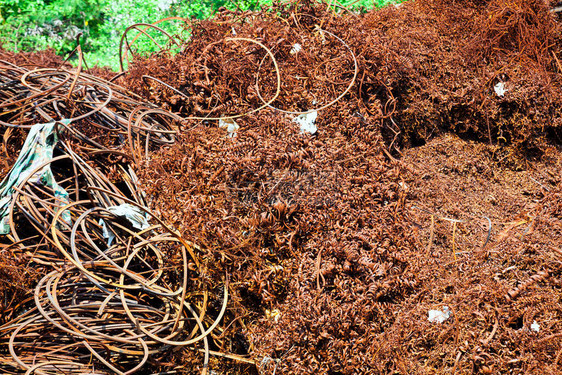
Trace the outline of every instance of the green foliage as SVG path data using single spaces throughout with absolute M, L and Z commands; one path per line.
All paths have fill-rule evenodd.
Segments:
M 232 9 L 238 8 L 242 10 L 255 9 L 263 5 L 271 5 L 271 0 L 120 0 L 0 0 L 0 44 L 4 48 L 16 51 L 27 51 L 54 48 L 59 55 L 66 56 L 75 48 L 77 37 L 81 33 L 80 42 L 88 65 L 108 66 L 114 70 L 119 70 L 118 54 L 120 38 L 127 27 L 136 23 L 151 23 L 166 17 L 177 17 L 205 19 L 211 17 L 215 10 L 223 6 Z M 340 4 L 362 10 L 397 2 L 400 0 L 339 0 Z M 134 49 L 146 53 L 154 52 L 159 48 L 144 34 L 134 44 Z M 179 21 L 168 21 L 157 25 L 172 35 L 183 32 Z M 145 32 L 162 46 L 170 42 L 165 35 L 153 29 L 149 29 Z M 138 34 L 138 30 L 132 30 L 128 35 L 129 43 Z
M 0 27 L 1 42 L 6 47 L 16 51 L 23 50 L 42 49 L 51 47 L 63 54 L 73 49 L 76 44 L 77 35 L 82 32 L 86 38 L 92 33 L 96 33 L 99 26 L 103 21 L 105 16 L 102 11 L 102 0 L 58 0 L 54 1 L 44 0 L 4 0 L 0 5 L 0 18 L 3 22 Z M 93 20 L 92 24 L 88 25 L 88 19 Z M 87 44 L 83 48 L 90 48 Z

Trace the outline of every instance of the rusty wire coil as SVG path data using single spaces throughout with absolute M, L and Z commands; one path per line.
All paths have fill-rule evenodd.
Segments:
M 2 373 L 51 374 L 87 373 L 92 374 L 132 374 L 150 366 L 150 362 L 165 355 L 171 347 L 193 346 L 204 352 L 202 367 L 205 373 L 209 359 L 209 336 L 219 324 L 226 310 L 229 287 L 223 288 L 221 310 L 216 315 L 207 312 L 210 296 L 202 282 L 197 281 L 201 270 L 197 246 L 187 241 L 149 210 L 128 160 L 138 160 L 138 148 L 147 155 L 153 147 L 174 143 L 179 117 L 144 101 L 120 86 L 77 71 L 46 68 L 30 70 L 2 61 L 0 65 L 0 127 L 26 130 L 45 122 L 55 123 L 58 143 L 52 158 L 33 166 L 12 190 L 8 216 L 12 252 L 27 259 L 44 272 L 31 296 L 12 309 L 5 324 L 0 327 L 0 342 L 9 350 L 0 355 Z M 63 200 L 51 186 L 37 184 L 35 176 L 49 167 L 57 183 L 68 195 Z M 118 175 L 119 187 L 102 171 L 108 168 L 94 159 L 101 155 L 114 156 L 114 176 Z M 125 207 L 141 217 L 144 225 L 139 229 L 133 220 L 115 213 L 112 208 Z

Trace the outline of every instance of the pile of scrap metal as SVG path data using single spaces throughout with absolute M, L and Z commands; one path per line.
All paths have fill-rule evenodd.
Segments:
M 25 141 L 17 159 L 0 186 L 0 235 L 4 252 L 24 261 L 23 265 L 40 270 L 33 294 L 4 307 L 3 324 L 0 328 L 1 355 L 0 366 L 2 373 L 109 373 L 126 374 L 157 368 L 171 346 L 192 346 L 205 353 L 202 368 L 205 373 L 209 355 L 208 336 L 218 325 L 226 309 L 228 287 L 224 288 L 221 310 L 213 316 L 207 313 L 208 295 L 198 277 L 200 264 L 196 245 L 187 241 L 149 210 L 129 161 L 140 160 L 138 155 L 160 145 L 174 143 L 178 117 L 162 110 L 115 84 L 75 70 L 48 68 L 31 70 L 0 60 L 0 122 L 6 151 L 10 142 Z

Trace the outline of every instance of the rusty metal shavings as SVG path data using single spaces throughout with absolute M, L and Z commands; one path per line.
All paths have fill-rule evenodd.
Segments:
M 271 99 L 267 100 L 263 99 L 259 93 L 258 85 L 259 81 L 259 74 L 256 74 L 256 91 L 263 103 L 258 107 L 236 115 L 225 115 L 212 117 L 208 115 L 203 117 L 199 116 L 189 116 L 183 117 L 183 120 L 218 120 L 235 119 L 247 116 L 260 111 L 267 107 L 271 107 L 271 105 L 278 97 L 281 91 L 281 77 L 277 61 L 271 50 L 262 43 L 256 40 L 248 38 L 237 37 L 235 38 L 231 37 L 229 38 L 225 38 L 224 41 L 214 42 L 205 47 L 204 52 L 212 46 L 226 42 L 248 42 L 256 45 L 264 49 L 267 54 L 262 61 L 262 64 L 266 57 L 269 57 L 273 63 L 276 79 L 275 93 Z M 172 86 L 158 79 L 148 75 L 143 75 L 142 78 L 145 82 L 150 80 L 158 83 L 159 84 L 188 99 L 191 99 L 183 93 Z M 354 79 L 349 88 L 344 93 L 344 94 L 353 86 Z M 332 105 L 335 101 L 329 104 Z
M 410 2 L 359 17 L 337 17 L 331 10 L 302 3 L 275 8 L 275 14 L 219 11 L 215 20 L 191 24 L 192 36 L 183 52 L 173 57 L 154 56 L 132 62 L 128 75 L 119 79 L 130 89 L 183 116 L 212 117 L 247 112 L 275 94 L 275 69 L 263 50 L 244 44 L 224 43 L 229 36 L 257 38 L 275 54 L 282 80 L 282 91 L 272 106 L 286 112 L 301 112 L 332 102 L 354 79 L 354 60 L 345 45 L 349 45 L 359 69 L 351 90 L 318 115 L 318 133 L 312 137 L 301 136 L 282 111 L 270 109 L 242 118 L 236 137 L 227 139 L 212 121 L 191 121 L 175 145 L 154 155 L 139 177 L 151 187 L 152 203 L 186 233 L 203 245 L 214 262 L 211 272 L 215 277 L 226 268 L 233 275 L 233 322 L 229 332 L 242 332 L 240 341 L 223 339 L 220 347 L 258 356 L 260 373 L 355 373 L 505 372 L 554 367 L 556 340 L 550 348 L 534 346 L 533 336 L 525 330 L 534 314 L 550 324 L 549 331 L 560 329 L 558 303 L 549 295 L 559 283 L 558 275 L 506 305 L 505 292 L 541 269 L 555 269 L 540 252 L 515 242 L 523 227 L 513 228 L 505 243 L 497 244 L 496 232 L 513 219 L 466 209 L 467 216 L 454 209 L 455 197 L 450 195 L 449 211 L 431 205 L 434 190 L 468 183 L 465 169 L 450 183 L 425 186 L 429 207 L 447 217 L 467 218 L 463 223 L 433 219 L 431 247 L 426 246 L 430 214 L 419 219 L 419 228 L 407 220 L 412 197 L 405 186 L 408 164 L 396 161 L 403 146 L 420 145 L 447 131 L 495 143 L 509 132 L 518 144 L 536 134 L 554 139 L 534 125 L 561 123 L 554 103 L 560 103 L 555 65 L 549 66 L 545 75 L 523 72 L 511 58 L 520 51 L 490 51 L 493 62 L 479 60 L 474 63 L 469 48 L 488 3 L 508 8 L 515 20 L 526 13 L 527 3 L 457 1 Z M 511 97 L 497 98 L 488 80 L 499 71 L 508 73 L 515 88 Z M 447 304 L 456 317 L 443 326 L 430 326 L 426 311 Z M 458 150 L 459 166 L 471 170 L 473 151 Z M 499 172 L 494 161 L 474 165 L 480 173 Z M 543 367 L 518 354 L 522 352 L 540 355 Z M 535 99 L 542 103 L 533 121 L 527 120 Z M 421 169 L 433 169 L 433 159 L 427 156 Z M 553 63 L 549 46 L 540 58 Z M 345 43 L 318 31 L 318 27 L 340 37 Z M 512 261 L 520 267 L 511 269 L 505 263 Z M 548 89 L 548 95 L 540 94 L 542 85 Z M 524 12 L 513 15 L 520 4 Z M 260 75 L 256 91 L 256 69 Z
M 300 111 L 289 111 L 278 108 L 271 105 L 271 102 L 275 101 L 276 96 L 268 102 L 263 98 L 260 91 L 258 82 L 259 78 L 258 74 L 256 85 L 256 93 L 262 103 L 263 102 L 268 107 L 286 114 L 298 115 L 316 111 L 320 111 L 333 105 L 343 98 L 352 88 L 356 82 L 359 69 L 358 63 L 355 54 L 348 44 L 342 39 L 336 35 L 328 31 L 322 29 L 319 27 L 315 30 L 320 34 L 320 38 L 325 38 L 324 33 L 334 38 L 344 45 L 352 59 L 354 68 L 353 75 L 350 80 L 349 84 L 344 91 L 331 101 L 317 108 L 311 108 Z M 262 66 L 264 59 L 260 63 L 260 71 Z

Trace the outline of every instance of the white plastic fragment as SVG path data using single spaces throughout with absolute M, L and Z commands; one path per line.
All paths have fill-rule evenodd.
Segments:
M 102 234 L 103 236 L 106 240 L 108 247 L 111 247 L 111 245 L 113 241 L 115 238 L 115 234 L 111 231 L 108 228 L 104 220 L 102 219 L 100 219 L 98 223 L 102 228 Z
M 277 309 L 269 310 L 267 308 L 266 312 L 266 316 L 268 319 L 272 319 L 276 324 L 278 322 L 281 316 L 281 312 Z
M 148 222 L 148 216 L 146 212 L 135 206 L 128 204 L 120 204 L 122 205 L 108 207 L 108 210 L 117 216 L 121 217 L 125 217 L 132 225 L 135 229 L 142 230 L 146 229 L 150 226 Z
M 301 44 L 297 43 L 295 43 L 290 51 L 290 54 L 295 54 L 301 51 L 302 49 L 302 48 Z
M 315 124 L 318 115 L 317 111 L 312 111 L 298 116 L 292 120 L 300 125 L 300 129 L 301 133 L 308 133 L 313 135 L 317 132 L 317 128 Z
M 135 206 L 128 204 L 120 204 L 122 205 L 108 207 L 107 210 L 111 212 L 117 216 L 126 218 L 131 224 L 134 228 L 139 230 L 143 230 L 149 227 L 148 218 L 147 213 Z M 108 228 L 104 220 L 100 218 L 99 223 L 102 228 L 102 234 L 107 241 L 109 247 L 115 238 L 114 233 L 110 230 Z
M 428 313 L 428 318 L 429 322 L 434 323 L 442 323 L 449 319 L 451 315 L 451 312 L 448 306 L 444 306 L 442 310 L 429 310 Z
M 506 91 L 505 83 L 501 81 L 494 86 L 494 90 L 496 94 L 500 97 L 503 97 L 505 94 L 507 90 Z
M 219 128 L 221 128 L 226 129 L 229 134 L 229 137 L 233 137 L 236 136 L 236 133 L 239 128 L 239 126 L 234 120 L 229 118 L 224 118 L 226 119 L 220 118 L 218 124 Z
M 540 330 L 540 325 L 535 321 L 533 321 L 533 322 L 530 326 L 531 331 L 535 332 L 539 332 Z

